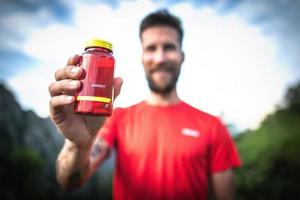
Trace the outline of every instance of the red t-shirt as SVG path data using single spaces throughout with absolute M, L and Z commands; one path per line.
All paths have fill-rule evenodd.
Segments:
M 208 187 L 208 178 L 212 173 L 239 166 L 240 162 L 238 154 L 234 144 L 228 132 L 220 120 L 213 116 L 194 108 L 183 102 L 175 105 L 163 107 L 161 106 L 151 106 L 144 101 L 128 108 L 123 108 L 115 109 L 112 116 L 108 119 L 104 126 L 99 133 L 99 136 L 106 140 L 108 144 L 116 149 L 116 167 L 114 175 L 113 193 L 114 199 L 123 200 L 158 200 L 178 199 L 179 200 L 206 199 Z

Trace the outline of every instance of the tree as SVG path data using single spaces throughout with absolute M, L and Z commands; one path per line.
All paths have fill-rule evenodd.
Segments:
M 288 108 L 294 111 L 299 112 L 300 112 L 300 81 L 295 85 L 293 86 L 288 89 L 285 97 L 285 101 Z

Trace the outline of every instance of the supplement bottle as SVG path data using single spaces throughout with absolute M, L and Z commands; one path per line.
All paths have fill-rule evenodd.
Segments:
M 81 59 L 79 64 L 84 70 L 83 76 L 81 82 L 82 82 L 81 86 L 75 95 L 75 107 L 74 112 L 79 114 L 98 115 L 102 115 L 107 116 L 111 115 L 113 104 L 113 100 L 114 96 L 113 91 L 114 67 L 115 62 L 112 49 L 112 44 L 106 41 L 97 39 L 93 39 L 88 41 L 85 47 L 85 52 L 81 55 Z

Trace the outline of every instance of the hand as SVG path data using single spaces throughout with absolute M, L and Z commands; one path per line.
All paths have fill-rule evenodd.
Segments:
M 105 120 L 105 117 L 99 116 L 89 116 L 74 114 L 74 104 L 75 100 L 74 93 L 81 86 L 80 78 L 84 72 L 83 68 L 77 66 L 81 56 L 75 55 L 68 60 L 67 66 L 57 70 L 55 76 L 56 81 L 49 85 L 49 92 L 51 96 L 50 105 L 50 117 L 58 129 L 64 136 L 65 138 L 69 140 L 74 144 L 79 147 L 89 147 L 92 143 L 95 137 L 97 132 L 102 125 Z M 121 78 L 114 78 L 114 90 L 115 98 L 119 95 L 123 81 Z

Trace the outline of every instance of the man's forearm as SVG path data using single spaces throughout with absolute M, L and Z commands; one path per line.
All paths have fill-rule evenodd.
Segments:
M 56 168 L 56 173 L 59 184 L 64 190 L 71 190 L 79 187 L 84 184 L 89 177 L 90 175 L 90 163 L 89 158 L 90 152 L 90 148 L 79 148 L 74 145 L 74 144 L 67 140 L 66 139 L 64 146 L 59 155 L 57 159 Z
M 212 176 L 212 183 L 214 194 L 216 200 L 234 200 L 235 198 L 234 179 L 234 174 L 232 169 L 230 169 L 222 172 L 214 173 Z

